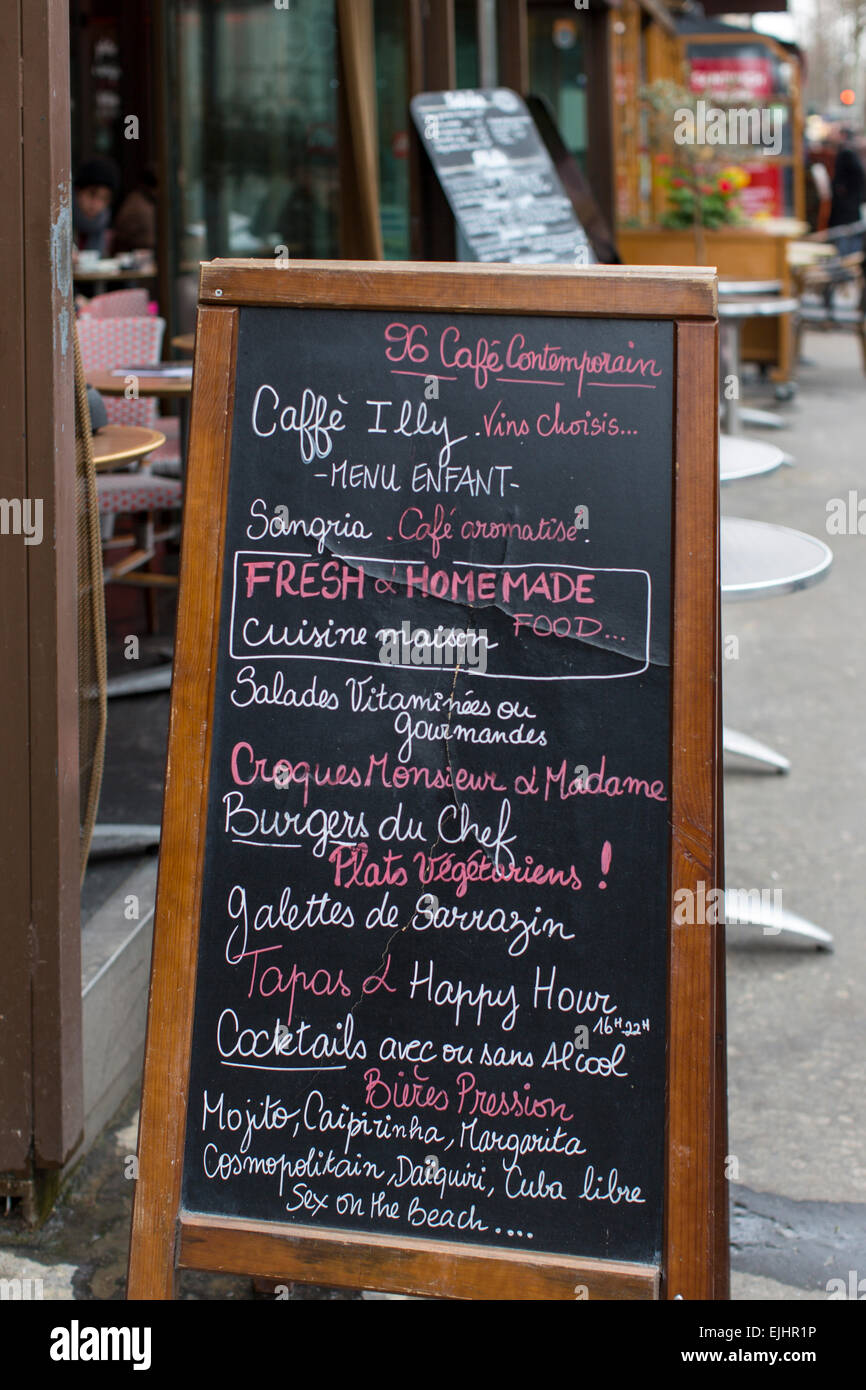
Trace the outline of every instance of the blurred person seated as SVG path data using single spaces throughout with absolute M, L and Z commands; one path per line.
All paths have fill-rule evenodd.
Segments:
M 82 251 L 95 252 L 101 257 L 106 256 L 111 248 L 111 224 L 112 204 L 119 187 L 118 170 L 112 159 L 97 157 L 84 162 L 77 171 L 73 186 L 73 261 L 77 260 L 77 254 Z
M 148 166 L 142 171 L 137 186 L 123 199 L 114 221 L 114 251 L 119 254 L 140 251 L 156 251 L 156 204 L 158 185 L 157 175 L 154 166 Z

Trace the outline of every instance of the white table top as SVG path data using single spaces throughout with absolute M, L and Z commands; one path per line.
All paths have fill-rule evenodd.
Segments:
M 773 472 L 785 462 L 786 456 L 783 450 L 773 444 L 747 439 L 737 435 L 721 434 L 719 442 L 719 481 L 724 484 Z
M 795 529 L 766 522 L 725 516 L 721 518 L 721 588 L 724 598 L 729 600 L 751 598 L 788 593 L 807 587 L 816 582 L 828 571 L 834 557 L 829 547 L 819 539 Z
M 798 299 L 792 297 L 784 298 L 779 296 L 762 298 L 750 295 L 739 297 L 721 297 L 718 304 L 718 314 L 720 318 L 746 319 L 752 317 L 777 316 L 796 311 L 800 305 Z
M 724 280 L 720 279 L 718 285 L 719 296 L 736 295 L 767 295 L 780 294 L 784 283 L 780 280 Z
M 72 269 L 75 282 L 103 282 L 141 280 L 153 280 L 157 278 L 157 271 L 154 265 L 140 267 L 135 265 L 122 269 L 115 260 L 108 260 Z

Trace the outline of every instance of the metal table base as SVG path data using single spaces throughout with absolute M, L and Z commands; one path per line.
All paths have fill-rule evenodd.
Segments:
M 791 528 L 733 517 L 721 517 L 721 588 L 723 598 L 729 601 L 795 592 L 820 580 L 829 570 L 833 557 L 831 549 L 819 539 Z M 823 929 L 794 913 L 764 906 L 736 915 L 734 902 L 726 893 L 726 922 L 744 926 L 760 927 L 766 934 L 779 935 L 784 933 L 814 942 L 820 949 L 832 949 L 833 937 Z M 741 751 L 784 772 L 790 767 L 788 760 L 746 736 L 727 729 L 724 736 L 724 747 L 731 752 Z
M 765 935 L 777 936 L 784 932 L 815 943 L 818 949 L 830 951 L 834 949 L 832 937 L 827 931 L 795 913 L 773 906 L 763 906 L 740 915 L 732 893 L 725 892 L 725 926 L 736 925 L 740 926 L 761 927 Z
M 746 734 L 724 727 L 723 732 L 723 751 L 764 765 L 781 774 L 789 773 L 791 764 L 789 760 L 771 748 Z

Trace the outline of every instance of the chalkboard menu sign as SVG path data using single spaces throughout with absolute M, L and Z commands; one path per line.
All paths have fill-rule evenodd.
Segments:
M 448 200 L 469 251 L 468 260 L 517 264 L 589 264 L 596 259 L 584 230 L 580 225 L 552 160 L 521 97 L 508 88 L 433 92 L 417 95 L 410 104 L 414 123 Z
M 178 641 L 130 1290 L 134 1297 L 168 1292 L 173 1256 L 157 1229 L 166 1219 L 165 1183 L 181 1225 L 180 1264 L 456 1296 L 603 1297 L 708 1296 L 719 1249 L 678 1252 L 677 1221 L 708 1226 L 719 1137 L 715 928 L 672 938 L 672 893 L 697 877 L 714 882 L 716 729 L 715 402 L 698 377 L 684 390 L 685 359 L 713 390 L 713 282 L 703 273 L 486 272 L 446 268 L 216 262 L 203 269 Z M 699 1105 L 673 1108 L 680 1087 Z

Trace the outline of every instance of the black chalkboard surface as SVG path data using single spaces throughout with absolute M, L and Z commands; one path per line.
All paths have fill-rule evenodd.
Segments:
M 592 264 L 597 259 L 523 99 L 508 88 L 428 92 L 412 98 L 411 108 L 414 123 L 469 249 L 469 260 L 518 264 Z
M 563 1253 L 657 1261 L 661 1244 L 667 889 L 672 331 L 670 323 L 534 320 L 530 327 L 514 317 L 343 313 L 336 341 L 330 311 L 244 308 L 240 317 L 220 641 L 184 1193 L 188 1209 L 510 1245 Z M 403 626 L 422 632 L 479 631 L 459 667 L 456 646 L 439 645 L 449 664 L 411 664 L 436 652 L 403 642 Z M 388 630 L 401 637 L 381 660 Z
M 211 283 L 211 302 L 234 283 L 236 307 L 204 310 L 200 334 L 223 334 L 211 381 L 196 363 L 192 521 L 183 559 L 189 618 L 183 619 L 172 749 L 206 726 L 200 773 L 174 774 L 178 799 L 160 885 L 165 926 L 157 931 L 150 1051 L 167 1047 L 176 1061 L 153 1062 L 142 1129 L 153 1134 L 148 1096 L 182 1068 L 182 1222 L 279 1233 L 279 1240 L 378 1241 L 381 1248 L 472 1251 L 557 1264 L 642 1269 L 652 1290 L 673 1210 L 666 1136 L 681 1122 L 671 1116 L 670 1028 L 681 1006 L 670 990 L 670 877 L 691 873 L 671 860 L 671 826 L 687 783 L 671 761 L 674 574 L 673 501 L 685 407 L 676 373 L 688 332 L 662 313 L 663 296 L 634 295 L 643 316 L 516 311 L 524 283 L 514 278 L 499 309 L 449 309 L 438 275 L 395 310 L 404 281 L 382 266 L 372 304 L 347 304 L 345 271 L 330 271 L 329 303 L 316 303 L 309 269 L 292 304 L 291 270 L 257 284 L 240 271 Z M 173 1052 L 159 1031 L 160 1008 L 173 1024 L 178 976 L 187 982 L 186 1040 Z M 183 677 L 182 649 L 211 624 L 210 657 Z M 220 517 L 213 500 L 220 420 L 228 420 Z M 412 1275 L 383 1273 L 382 1287 L 456 1289 Z M 627 281 L 598 289 L 612 308 L 627 302 Z M 204 725 L 184 697 L 206 679 Z M 483 283 L 462 273 L 452 281 L 461 304 Z M 712 658 L 713 574 L 693 588 L 706 596 Z M 190 819 L 186 784 L 202 787 L 202 817 Z M 563 301 L 553 282 L 531 290 L 551 304 Z

